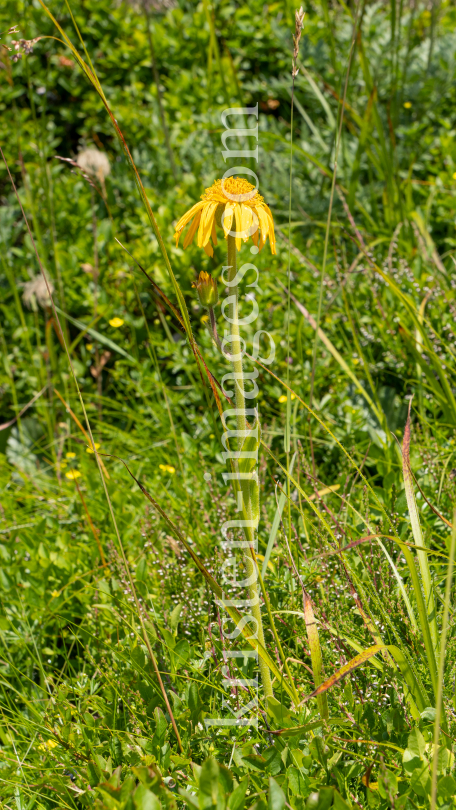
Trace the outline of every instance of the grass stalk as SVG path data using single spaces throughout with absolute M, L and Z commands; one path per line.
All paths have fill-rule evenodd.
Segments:
M 148 41 L 151 58 L 153 75 L 157 93 L 157 98 L 160 118 L 167 151 L 171 169 L 175 183 L 178 183 L 178 174 L 173 151 L 171 144 L 168 126 L 166 120 L 162 94 L 158 69 L 151 25 L 150 14 L 144 3 L 143 7 L 146 21 Z
M 448 563 L 445 589 L 444 606 L 440 639 L 439 657 L 438 666 L 438 681 L 436 703 L 436 712 L 434 728 L 434 748 L 432 768 L 431 795 L 431 810 L 435 810 L 436 804 L 437 782 L 437 776 L 439 752 L 438 747 L 440 735 L 440 722 L 442 705 L 445 657 L 445 651 L 448 631 L 450 602 L 453 579 L 454 561 L 456 546 L 456 507 L 454 507 L 453 514 L 453 525 L 451 535 L 450 553 Z M 451 752 L 451 743 L 449 746 Z

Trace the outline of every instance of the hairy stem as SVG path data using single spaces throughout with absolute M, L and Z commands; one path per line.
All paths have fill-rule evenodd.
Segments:
M 235 401 L 238 412 L 236 418 L 238 431 L 246 431 L 247 423 L 245 415 L 245 402 L 243 368 L 241 353 L 241 343 L 239 330 L 238 299 L 238 284 L 230 287 L 232 302 L 230 308 L 231 347 L 233 371 L 238 376 L 235 380 Z M 261 645 L 266 648 L 259 597 L 258 584 L 258 571 L 256 559 L 254 542 L 255 531 L 253 527 L 245 527 L 244 530 L 250 553 L 245 557 L 247 578 L 252 581 L 247 587 L 252 606 L 250 611 L 257 626 L 257 638 Z M 236 275 L 236 245 L 234 236 L 228 235 L 228 281 L 232 282 Z M 259 657 L 259 666 L 265 699 L 273 696 L 272 684 L 269 668 L 263 660 Z M 252 483 L 241 489 L 244 499 L 245 514 L 249 520 L 253 519 L 251 489 Z M 240 433 L 237 444 L 237 450 L 241 450 L 245 434 Z

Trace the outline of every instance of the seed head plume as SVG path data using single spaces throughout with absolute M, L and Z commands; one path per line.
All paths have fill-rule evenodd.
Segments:
M 293 36 L 294 47 L 293 54 L 293 62 L 292 73 L 293 79 L 298 73 L 298 69 L 296 66 L 297 60 L 299 53 L 299 45 L 302 32 L 303 25 L 305 13 L 302 6 L 299 9 L 295 10 L 295 32 Z

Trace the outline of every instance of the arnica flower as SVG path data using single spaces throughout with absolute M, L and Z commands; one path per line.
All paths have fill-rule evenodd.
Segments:
M 219 298 L 217 284 L 216 280 L 208 273 L 204 271 L 201 271 L 197 280 L 192 285 L 197 291 L 199 301 L 202 307 L 208 309 L 214 307 L 218 302 Z
M 237 250 L 241 249 L 242 241 L 247 242 L 250 236 L 260 251 L 269 237 L 271 253 L 276 254 L 274 227 L 272 213 L 262 197 L 253 185 L 243 178 L 230 177 L 215 182 L 202 196 L 200 201 L 184 214 L 175 226 L 175 238 L 177 247 L 182 232 L 187 224 L 191 223 L 184 240 L 183 246 L 186 250 L 197 234 L 197 246 L 203 247 L 208 257 L 213 255 L 212 243 L 217 246 L 216 224 L 222 227 L 226 238 L 230 235 L 235 237 Z
M 86 450 L 87 453 L 92 454 L 94 453 L 94 449 L 93 451 L 92 447 L 87 447 Z M 97 450 L 101 447 L 100 443 L 94 442 L 95 450 Z
M 118 328 L 122 326 L 124 323 L 123 319 L 120 318 L 116 316 L 117 317 L 115 317 L 109 321 L 110 326 L 114 328 Z

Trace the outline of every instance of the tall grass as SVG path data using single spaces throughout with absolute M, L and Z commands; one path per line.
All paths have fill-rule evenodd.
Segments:
M 310 14 L 296 80 L 292 173 L 287 128 L 289 74 L 268 67 L 264 106 L 280 97 L 280 117 L 265 112 L 261 119 L 262 179 L 281 234 L 289 228 L 277 261 L 261 258 L 261 322 L 276 338 L 277 360 L 272 368 L 250 357 L 260 373 L 262 434 L 259 579 L 263 633 L 257 641 L 248 623 L 241 636 L 259 655 L 263 682 L 258 730 L 218 734 L 205 728 L 202 721 L 241 709 L 254 695 L 239 684 L 254 674 L 253 659 L 228 662 L 218 609 L 223 605 L 235 625 L 242 617 L 222 589 L 216 531 L 234 504 L 214 483 L 222 471 L 218 421 L 225 361 L 214 349 L 189 285 L 202 258 L 171 247 L 171 226 L 216 167 L 216 146 L 192 148 L 189 134 L 175 160 L 161 95 L 156 36 L 149 42 L 171 189 L 161 195 L 120 102 L 119 113 L 84 32 L 83 8 L 70 12 L 80 47 L 46 2 L 32 17 L 63 44 L 97 98 L 103 138 L 125 164 L 107 192 L 113 216 L 100 215 L 103 271 L 96 317 L 88 318 L 81 299 L 94 293 L 74 261 L 62 227 L 74 228 L 70 187 L 89 225 L 97 203 L 82 181 L 53 168 L 43 111 L 36 115 L 36 90 L 27 55 L 24 78 L 39 161 L 21 160 L 14 178 L 15 144 L 8 144 L 9 207 L 24 217 L 19 241 L 14 236 L 13 217 L 3 211 L 4 379 L 9 405 L 5 430 L 4 546 L 2 703 L 5 807 L 92 806 L 91 790 L 99 807 L 216 806 L 270 808 L 316 806 L 451 807 L 454 719 L 450 680 L 454 663 L 452 595 L 455 546 L 453 433 L 455 425 L 453 239 L 447 223 L 453 212 L 452 154 L 446 125 L 423 124 L 438 93 L 433 86 L 452 77 L 443 49 L 453 42 L 450 10 L 438 29 L 435 11 L 427 31 L 424 10 L 361 5 L 341 11 L 325 4 Z M 236 104 L 241 72 L 242 94 L 261 93 L 261 82 L 245 76 L 239 19 L 228 44 L 218 28 L 230 9 L 203 4 L 191 35 L 207 30 L 203 67 L 192 49 L 178 103 L 197 74 L 215 104 Z M 47 280 L 50 304 L 41 311 L 23 310 L 17 262 L 25 259 Z M 111 352 L 103 389 L 95 391 L 88 368 L 92 340 Z M 270 22 L 267 34 L 290 62 L 291 8 L 284 6 L 285 24 Z M 121 332 L 109 332 L 110 306 L 121 314 Z M 179 7 L 167 15 L 170 28 L 191 12 Z M 311 38 L 316 37 L 328 59 L 320 63 Z M 217 275 L 225 259 L 216 252 L 210 270 Z M 391 43 L 388 58 L 380 51 L 380 41 Z M 166 105 L 177 104 L 169 85 Z M 213 126 L 211 106 L 204 127 Z

